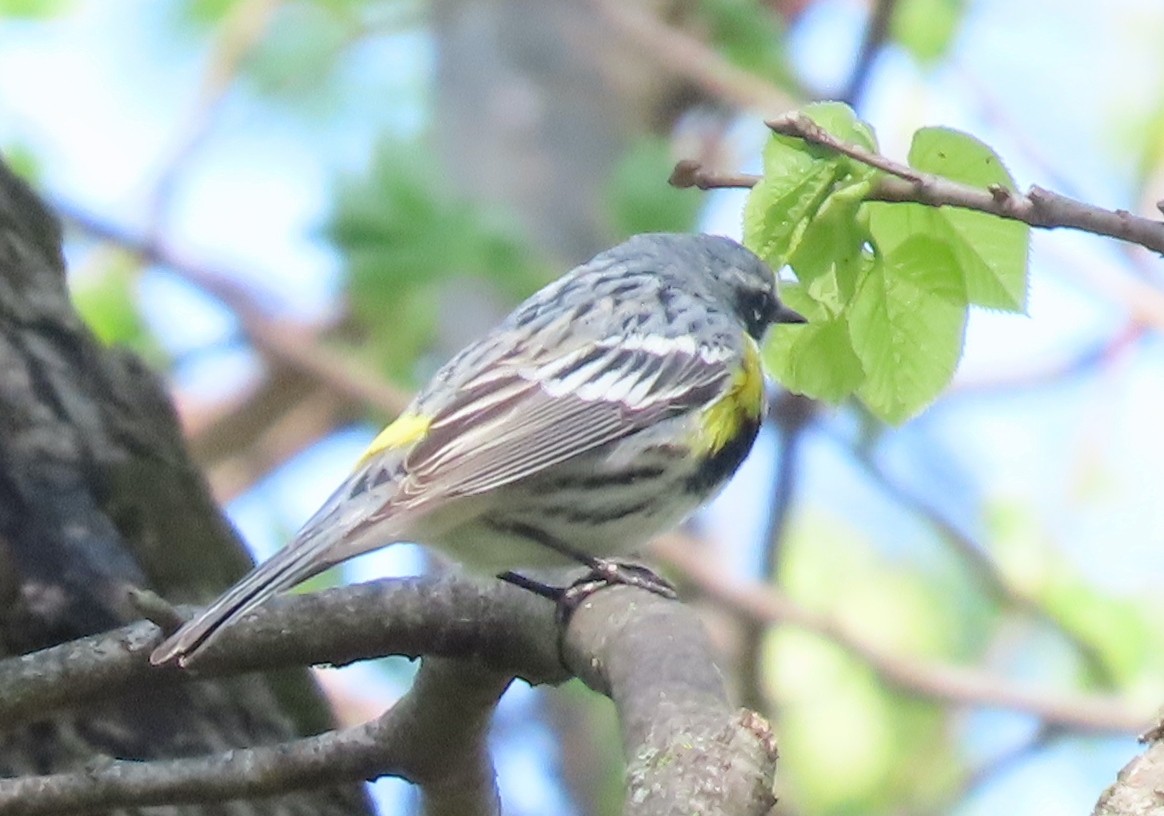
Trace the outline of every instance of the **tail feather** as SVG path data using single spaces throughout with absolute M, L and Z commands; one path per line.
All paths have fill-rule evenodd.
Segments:
M 164 665 L 175 661 L 184 666 L 223 628 L 275 594 L 288 589 L 322 571 L 337 561 L 327 557 L 335 537 L 326 535 L 296 540 L 268 560 L 260 564 L 203 611 L 182 626 L 150 653 L 150 662 L 155 665 Z
M 311 517 L 293 540 L 282 550 L 255 568 L 203 611 L 182 626 L 151 653 L 150 660 L 155 666 L 176 662 L 184 666 L 225 627 L 275 594 L 290 588 L 348 558 L 393 543 L 410 512 L 387 512 L 397 485 L 394 480 L 369 480 L 369 474 L 392 471 L 392 463 L 378 459 L 360 466 Z

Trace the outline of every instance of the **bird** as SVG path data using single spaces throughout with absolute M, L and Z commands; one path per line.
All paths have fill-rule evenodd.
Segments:
M 498 574 L 578 560 L 593 564 L 632 551 L 676 525 L 713 496 L 740 465 L 755 441 L 767 401 L 759 346 L 771 325 L 804 323 L 806 319 L 780 300 L 775 272 L 754 253 L 730 238 L 705 234 L 655 233 L 638 235 L 595 256 L 529 297 L 493 329 L 452 357 L 417 394 L 406 409 L 375 438 L 344 481 L 286 545 L 164 640 L 151 654 L 151 663 L 187 665 L 220 631 L 266 599 L 356 555 L 406 540 L 432 546 L 471 569 Z

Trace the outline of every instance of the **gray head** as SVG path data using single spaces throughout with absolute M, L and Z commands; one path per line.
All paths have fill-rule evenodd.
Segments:
M 726 236 L 654 233 L 635 236 L 622 245 L 625 249 L 656 257 L 661 262 L 659 271 L 682 276 L 678 284 L 702 289 L 719 303 L 728 304 L 751 336 L 760 341 L 769 326 L 775 323 L 805 323 L 805 318 L 782 303 L 778 297 L 775 275 L 768 265 L 748 249 Z

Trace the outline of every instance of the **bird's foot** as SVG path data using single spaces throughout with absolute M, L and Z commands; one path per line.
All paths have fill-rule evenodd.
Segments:
M 636 587 L 670 600 L 676 600 L 678 596 L 674 586 L 644 565 L 633 562 L 602 559 L 593 559 L 588 572 L 566 587 L 552 586 L 512 571 L 501 572 L 497 577 L 502 580 L 552 601 L 556 604 L 558 621 L 564 627 L 578 608 L 594 593 L 606 587 L 621 585 Z

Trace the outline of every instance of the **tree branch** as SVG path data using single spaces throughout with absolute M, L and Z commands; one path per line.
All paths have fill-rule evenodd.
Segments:
M 742 617 L 771 624 L 787 623 L 817 634 L 869 666 L 884 682 L 906 693 L 954 704 L 1010 710 L 1033 715 L 1047 724 L 1087 732 L 1132 734 L 1141 730 L 1150 719 L 1150 712 L 1136 710 L 1129 702 L 1113 696 L 1058 693 L 1019 687 L 1000 677 L 968 668 L 892 654 L 871 640 L 854 633 L 833 618 L 804 608 L 779 591 L 756 583 L 742 584 L 712 568 L 672 538 L 659 540 L 654 551 L 685 572 L 709 599 Z
M 873 64 L 888 38 L 890 25 L 898 0 L 875 0 L 851 74 L 841 98 L 850 106 L 857 107 L 863 96 Z
M 1005 575 L 983 545 L 966 533 L 930 503 L 892 479 L 876 461 L 869 448 L 853 448 L 848 451 L 853 462 L 890 498 L 922 520 L 950 547 L 977 582 L 978 588 L 996 601 L 1047 625 L 1076 650 L 1096 682 L 1108 687 L 1116 685 L 1115 678 L 1100 649 L 1047 608 L 1039 598 L 1017 586 Z
M 744 109 L 755 109 L 772 112 L 788 110 L 797 104 L 794 97 L 761 77 L 733 65 L 702 41 L 664 23 L 635 4 L 605 0 L 591 0 L 594 7 L 618 33 L 626 37 L 670 72 L 691 82 L 713 97 Z
M 251 0 L 235 5 L 224 17 L 201 75 L 198 90 L 191 105 L 180 118 L 184 120 L 176 133 L 176 141 L 161 164 L 162 168 L 154 184 L 147 209 L 151 222 L 148 232 L 155 235 L 164 219 L 182 174 L 211 132 L 245 62 L 266 36 L 281 5 L 281 0 Z
M 479 581 L 452 572 L 446 575 L 384 580 L 312 593 L 274 598 L 225 631 L 193 661 L 194 672 L 151 667 L 147 656 L 162 638 L 157 626 L 146 622 L 0 661 L 0 720 L 6 727 L 44 716 L 46 712 L 112 696 L 149 683 L 177 684 L 194 679 L 313 664 L 342 665 L 358 660 L 389 655 L 479 658 L 493 669 L 537 683 L 559 683 L 567 677 L 558 660 L 551 604 L 536 596 L 498 581 Z
M 356 781 L 389 775 L 403 777 L 421 786 L 430 801 L 429 814 L 492 816 L 499 813 L 498 797 L 485 743 L 489 715 L 510 677 L 467 663 L 426 658 L 410 691 L 384 715 L 364 725 L 270 746 L 234 750 L 198 758 L 144 762 L 113 760 L 81 771 L 0 781 L 0 812 L 14 816 L 82 813 L 100 808 L 213 802 L 278 794 L 333 784 L 339 779 Z
M 248 798 L 385 775 L 398 775 L 420 785 L 429 801 L 429 813 L 495 814 L 496 792 L 482 739 L 492 706 L 512 676 L 534 683 L 561 683 L 570 677 L 563 662 L 593 688 L 612 697 L 618 709 L 628 763 L 627 815 L 640 816 L 688 813 L 694 801 L 701 813 L 746 816 L 766 814 L 774 802 L 771 791 L 776 758 L 774 738 L 761 716 L 729 705 L 720 670 L 710 661 L 711 648 L 693 609 L 638 589 L 617 586 L 596 591 L 574 614 L 565 633 L 559 633 L 552 603 L 509 585 L 450 575 L 385 581 L 271 600 L 228 629 L 193 664 L 198 678 L 308 663 L 341 663 L 384 654 L 427 655 L 413 690 L 389 712 L 366 725 L 270 746 L 234 750 L 191 759 L 150 762 L 114 761 L 77 772 L 0 780 L 0 812 L 18 814 L 66 814 L 101 808 Z M 144 685 L 185 683 L 194 678 L 190 671 L 151 668 L 146 657 L 161 635 L 153 625 L 139 623 L 117 631 L 0 662 L 0 720 L 7 725 Z
M 1109 210 L 1064 196 L 1034 185 L 1024 194 L 995 185 L 985 189 L 963 184 L 932 174 L 921 172 L 855 145 L 841 141 L 802 114 L 792 113 L 765 123 L 777 134 L 803 139 L 808 143 L 829 149 L 886 173 L 875 185 L 866 200 L 893 202 L 912 202 L 936 207 L 950 206 L 982 212 L 1045 229 L 1068 228 L 1134 243 L 1164 255 L 1164 222 L 1137 216 L 1121 209 Z M 696 187 L 700 189 L 753 187 L 762 177 L 746 174 L 714 174 L 688 160 L 677 163 L 670 181 L 676 187 Z
M 57 202 L 57 208 L 68 222 L 92 236 L 113 243 L 147 261 L 165 267 L 219 301 L 238 318 L 243 330 L 259 352 L 270 359 L 307 374 L 340 394 L 393 416 L 407 405 L 409 397 L 405 392 L 388 384 L 379 376 L 363 371 L 346 356 L 325 347 L 300 327 L 270 316 L 268 309 L 243 285 L 226 272 L 209 268 L 185 258 L 160 242 L 135 236 L 65 203 Z
M 202 478 L 185 455 L 176 418 L 159 382 L 132 354 L 104 347 L 93 337 L 69 302 L 61 253 L 59 224 L 30 189 L 0 164 L 0 429 L 0 651 L 14 656 L 50 647 L 136 620 L 137 614 L 126 596 L 125 585 L 149 586 L 182 598 L 215 592 L 245 571 L 245 549 L 216 509 Z M 266 678 L 255 675 L 193 686 L 132 684 L 94 704 L 61 711 L 27 709 L 23 718 L 0 718 L 6 731 L 0 742 L 0 765 L 5 776 L 77 771 L 106 756 L 155 757 L 217 751 L 254 742 L 287 739 L 330 727 L 330 716 L 305 671 Z M 372 812 L 362 785 L 340 784 L 236 809 L 255 814 Z M 9 701 L 9 689 L 0 689 L 0 700 Z M 210 809 L 188 808 L 189 813 L 208 813 Z
M 775 739 L 767 722 L 755 712 L 735 708 L 728 702 L 721 671 L 707 658 L 713 650 L 693 609 L 631 587 L 610 587 L 591 596 L 573 616 L 564 641 L 564 661 L 590 688 L 610 696 L 617 708 L 627 764 L 626 816 L 767 816 L 776 802 L 772 789 L 777 755 Z
M 1164 743 L 1156 737 L 1149 737 L 1150 747 L 1126 765 L 1119 773 L 1116 781 L 1104 791 L 1092 812 L 1092 816 L 1147 816 L 1160 813 L 1161 793 L 1164 789 Z

